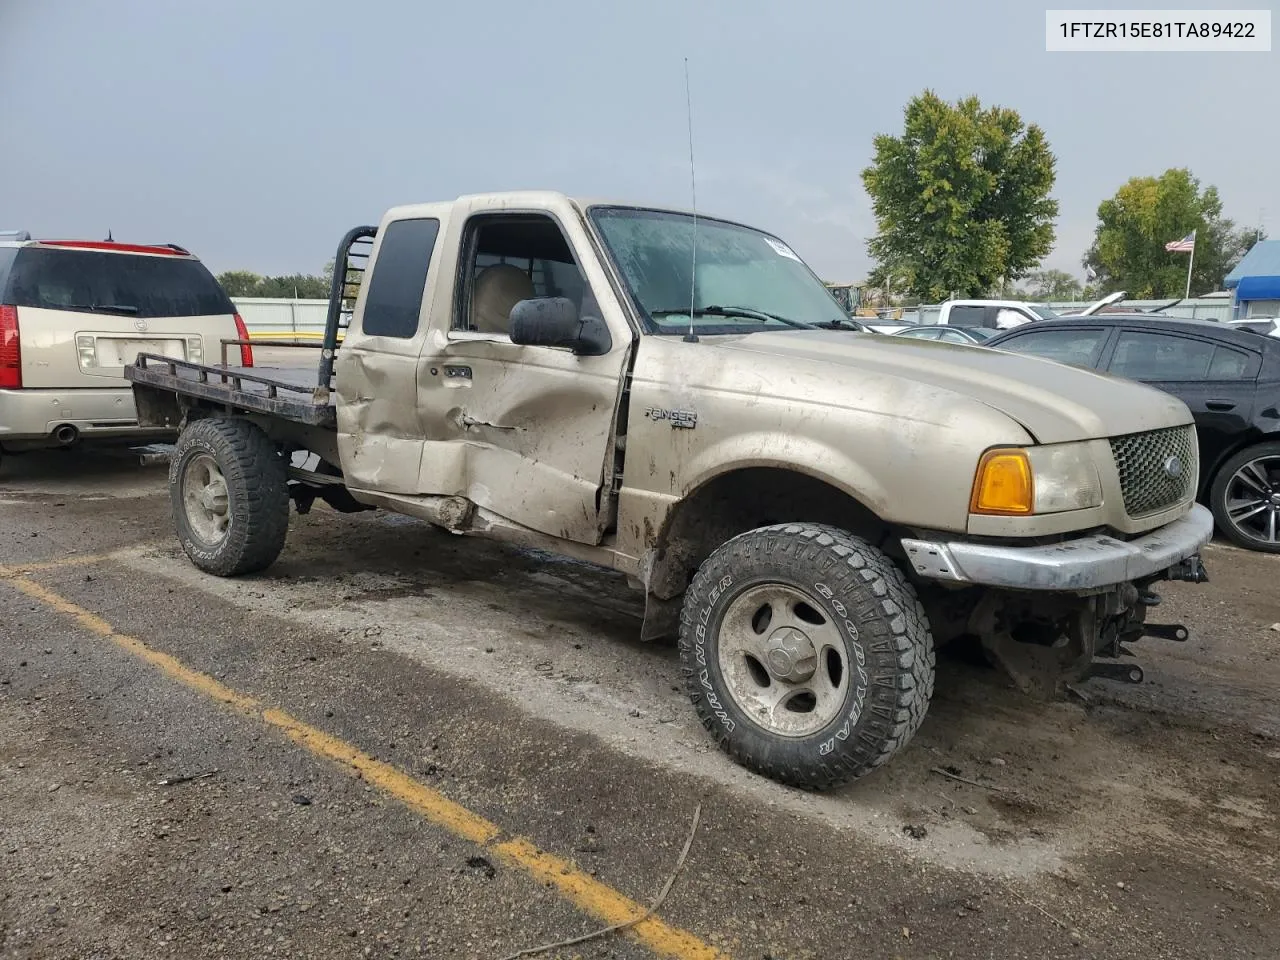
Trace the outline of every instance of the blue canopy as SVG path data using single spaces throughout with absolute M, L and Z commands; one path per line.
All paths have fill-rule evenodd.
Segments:
M 1247 276 L 1240 278 L 1236 291 L 1236 300 L 1241 301 L 1268 300 L 1280 300 L 1280 274 L 1271 276 Z
M 1246 277 L 1265 277 L 1280 276 L 1280 240 L 1264 240 L 1257 243 L 1227 275 L 1224 281 L 1225 289 L 1232 289 Z M 1257 296 L 1249 299 L 1259 299 Z

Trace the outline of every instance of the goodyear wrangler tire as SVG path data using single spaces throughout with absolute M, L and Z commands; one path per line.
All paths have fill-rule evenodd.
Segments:
M 220 576 L 234 576 L 263 570 L 276 560 L 284 545 L 289 519 L 289 498 L 286 465 L 277 447 L 257 425 L 242 419 L 200 419 L 189 424 L 180 435 L 170 462 L 169 484 L 176 529 L 185 553 L 199 569 Z
M 860 778 L 889 759 L 910 740 L 925 716 L 934 684 L 935 651 L 926 616 L 907 578 L 880 549 L 840 529 L 814 524 L 786 524 L 752 530 L 725 543 L 701 566 L 686 595 L 682 612 L 680 654 L 688 692 L 703 724 L 734 759 L 750 769 L 793 786 L 822 790 Z

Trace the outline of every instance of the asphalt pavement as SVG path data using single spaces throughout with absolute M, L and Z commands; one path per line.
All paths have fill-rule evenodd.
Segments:
M 1280 559 L 1211 547 L 1209 585 L 1170 585 L 1165 609 L 1194 629 L 1191 642 L 1143 650 L 1150 683 L 1135 689 L 1088 683 L 1086 701 L 1043 705 L 1021 699 L 991 670 L 944 657 L 934 709 L 911 747 L 874 777 L 828 796 L 793 791 L 740 770 L 710 745 L 682 694 L 674 650 L 637 641 L 639 601 L 615 574 L 525 551 L 460 538 L 387 514 L 295 516 L 284 556 L 264 575 L 224 581 L 194 571 L 173 540 L 163 468 L 114 457 L 62 453 L 8 458 L 0 471 L 0 831 L 0 957 L 57 958 L 420 956 L 494 958 L 629 922 L 627 929 L 542 953 L 557 958 L 1194 958 L 1280 957 L 1280 657 L 1280 605 L 1272 591 Z M 651 916 L 646 909 L 669 883 L 667 897 Z

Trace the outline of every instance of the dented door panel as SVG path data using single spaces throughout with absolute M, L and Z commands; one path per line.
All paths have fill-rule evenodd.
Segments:
M 350 489 L 412 495 L 417 494 L 425 436 L 418 403 L 418 366 L 423 342 L 429 331 L 442 257 L 452 203 L 395 208 L 385 214 L 372 250 L 372 269 L 359 289 L 353 323 L 340 347 L 334 365 L 339 452 L 346 481 Z M 418 322 L 412 337 L 368 335 L 363 329 L 370 287 L 378 281 L 379 257 L 390 223 L 408 219 L 437 219 L 439 224 L 418 312 Z
M 416 357 L 356 348 L 339 352 L 337 415 L 342 466 L 349 486 L 391 493 L 416 494 L 423 446 L 422 435 L 417 416 L 416 392 L 413 374 Z
M 422 492 L 458 494 L 513 521 L 551 535 L 584 542 L 598 542 L 596 496 L 604 480 L 604 462 L 625 355 L 578 357 L 566 350 L 525 346 L 491 340 L 457 339 L 447 343 L 430 364 L 438 370 L 424 388 L 423 405 L 432 412 L 433 435 L 422 463 Z M 451 464 L 437 459 L 434 451 L 449 445 L 465 448 L 464 474 L 459 477 Z M 466 379 L 445 376 L 445 365 L 468 365 L 472 375 Z
M 418 486 L 422 495 L 461 496 L 511 521 L 549 535 L 583 543 L 598 544 L 613 517 L 601 515 L 605 484 L 611 483 L 613 434 L 619 397 L 635 334 L 598 260 L 577 208 L 570 201 L 506 196 L 500 202 L 490 198 L 463 199 L 449 225 L 440 262 L 451 278 L 470 266 L 459 256 L 466 234 L 466 218 L 479 213 L 545 214 L 555 219 L 566 238 L 613 339 L 610 353 L 597 357 L 578 356 L 566 349 L 516 345 L 505 335 L 451 330 L 455 284 L 440 289 L 433 310 L 433 328 L 426 338 L 418 371 L 421 413 L 426 439 Z

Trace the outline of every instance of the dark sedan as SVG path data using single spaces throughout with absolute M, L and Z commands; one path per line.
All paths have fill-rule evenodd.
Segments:
M 1187 404 L 1195 419 L 1200 447 L 1200 499 L 1213 510 L 1220 531 L 1237 544 L 1256 551 L 1280 552 L 1280 340 L 1216 323 L 1136 314 L 1105 314 L 1024 325 L 986 341 L 987 347 L 1034 355 L 1149 384 L 1177 396 Z

